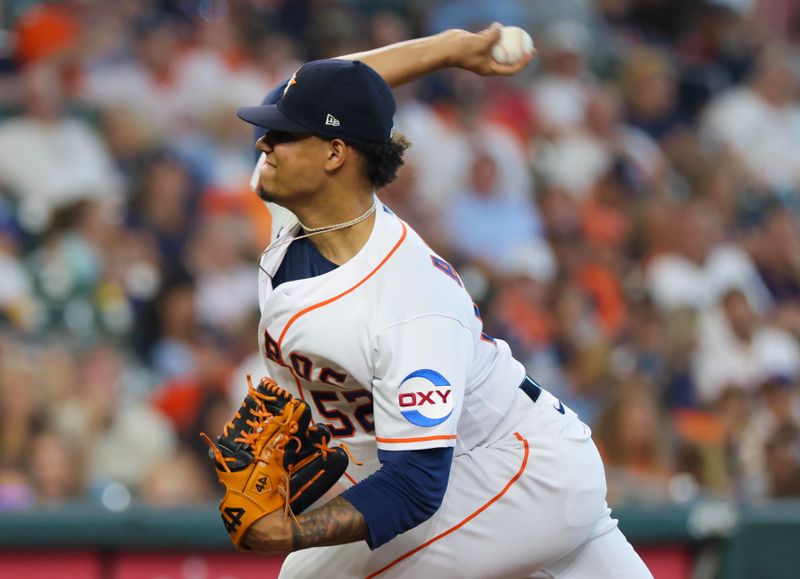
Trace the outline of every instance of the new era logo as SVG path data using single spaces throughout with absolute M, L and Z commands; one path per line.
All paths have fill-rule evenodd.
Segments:
M 340 122 L 337 118 L 330 114 L 327 114 L 325 124 L 329 126 L 333 126 L 336 127 L 340 126 Z

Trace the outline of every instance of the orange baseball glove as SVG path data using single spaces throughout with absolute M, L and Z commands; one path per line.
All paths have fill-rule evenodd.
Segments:
M 338 480 L 349 464 L 348 453 L 344 447 L 329 448 L 331 433 L 325 425 L 310 426 L 311 417 L 310 410 L 305 403 L 294 398 L 270 379 L 264 377 L 255 389 L 248 375 L 248 394 L 233 419 L 226 424 L 215 444 L 204 433 L 200 434 L 211 448 L 211 454 L 219 481 L 226 489 L 219 506 L 220 514 L 234 544 L 239 547 L 248 528 L 262 517 L 281 509 L 288 515 L 300 513 L 319 498 Z

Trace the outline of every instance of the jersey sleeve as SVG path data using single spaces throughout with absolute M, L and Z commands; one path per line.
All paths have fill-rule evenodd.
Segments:
M 410 450 L 454 446 L 457 438 L 457 425 L 462 407 L 468 370 L 472 359 L 471 331 L 456 319 L 440 315 L 427 315 L 393 325 L 382 331 L 377 336 L 375 374 L 373 381 L 373 397 L 376 441 L 379 450 Z
M 382 466 L 378 471 L 343 492 L 341 496 L 353 505 L 364 517 L 369 530 L 368 545 L 374 550 L 400 534 L 420 524 L 432 516 L 440 507 L 448 485 L 453 453 L 453 447 L 441 447 L 423 450 L 391 452 L 379 451 L 378 456 Z

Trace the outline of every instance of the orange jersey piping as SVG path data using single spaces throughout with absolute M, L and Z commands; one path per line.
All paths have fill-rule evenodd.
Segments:
M 440 539 L 454 532 L 476 517 L 503 496 L 509 489 L 521 476 L 527 464 L 529 453 L 529 446 L 528 441 L 515 431 L 515 435 L 524 445 L 524 456 L 520 467 L 516 474 L 512 477 L 502 490 L 485 504 L 457 524 L 408 552 L 402 555 L 380 569 L 367 576 L 367 579 L 375 577 L 388 570 L 402 561 L 434 543 Z
M 278 340 L 279 349 L 282 345 L 282 342 L 288 330 L 297 319 L 309 312 L 329 304 L 341 298 L 350 293 L 362 285 L 374 275 L 393 255 L 402 244 L 407 236 L 407 229 L 405 223 L 400 221 L 402 228 L 402 235 L 395 245 L 376 267 L 356 284 L 339 294 L 316 304 L 307 307 L 299 311 L 288 321 L 281 334 Z
M 408 443 L 438 440 L 452 440 L 457 438 L 457 435 L 453 434 L 451 435 L 437 435 L 422 437 L 400 438 L 390 438 L 376 437 L 376 442 L 387 443 Z

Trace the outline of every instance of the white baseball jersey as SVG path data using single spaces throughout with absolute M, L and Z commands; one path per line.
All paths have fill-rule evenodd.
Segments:
M 618 529 L 605 504 L 605 479 L 601 459 L 586 427 L 575 414 L 544 390 L 531 398 L 519 388 L 525 373 L 505 343 L 483 334 L 479 314 L 453 268 L 431 250 L 415 232 L 377 201 L 375 224 L 366 245 L 352 258 L 327 274 L 283 283 L 274 289 L 271 282 L 300 224 L 283 210 L 273 213 L 275 241 L 262 257 L 259 292 L 262 314 L 258 341 L 271 377 L 310 404 L 315 421 L 328 423 L 340 441 L 346 441 L 363 466 L 351 464 L 341 482 L 353 485 L 378 469 L 377 450 L 402 450 L 455 446 L 447 489 L 442 504 L 433 516 L 372 551 L 365 542 L 309 549 L 290 554 L 282 566 L 280 579 L 382 577 L 463 577 L 486 578 L 543 576 L 561 579 L 653 579 Z
M 363 466 L 351 465 L 346 474 L 351 484 L 379 469 L 376 450 L 404 450 L 456 445 L 455 456 L 478 446 L 507 414 L 525 371 L 513 357 L 507 345 L 484 334 L 478 311 L 452 267 L 430 249 L 412 229 L 376 200 L 375 224 L 368 242 L 354 257 L 336 269 L 320 276 L 287 282 L 273 289 L 271 281 L 300 225 L 289 220 L 261 261 L 259 294 L 262 316 L 259 331 L 260 348 L 270 376 L 309 404 L 315 421 L 330 423 L 335 437 L 348 443 L 355 457 L 364 462 Z

